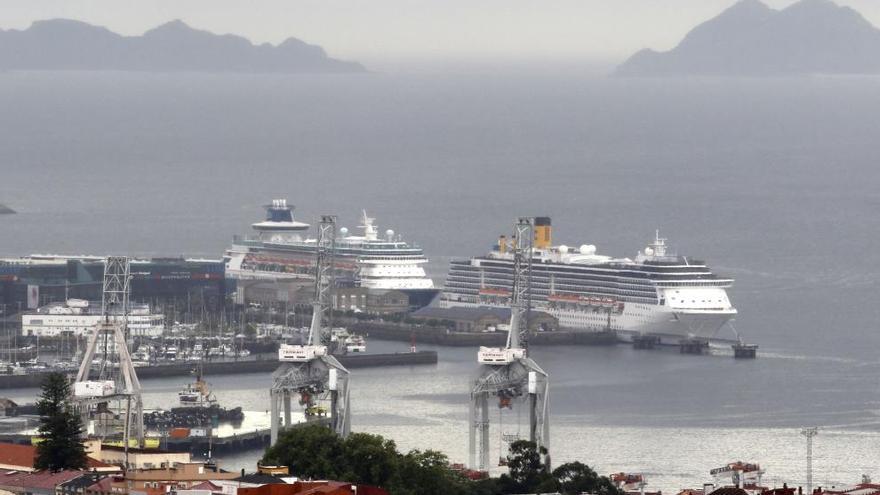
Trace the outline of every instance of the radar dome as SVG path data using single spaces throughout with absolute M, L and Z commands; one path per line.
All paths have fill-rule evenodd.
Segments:
M 596 246 L 594 245 L 583 244 L 578 248 L 578 252 L 583 255 L 594 255 L 596 252 Z
M 349 231 L 348 228 L 344 227 L 343 226 L 340 230 L 340 234 L 343 236 L 345 236 L 347 235 Z
M 567 254 L 569 251 L 569 247 L 565 245 L 561 245 L 558 247 L 558 251 L 563 254 Z
M 395 233 L 392 229 L 387 229 L 385 233 L 388 238 L 389 238 L 393 237 Z
M 648 256 L 652 256 L 654 253 L 654 249 L 650 247 L 646 247 L 644 251 L 645 255 Z

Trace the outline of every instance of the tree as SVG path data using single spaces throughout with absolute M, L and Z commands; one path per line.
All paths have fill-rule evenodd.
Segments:
M 352 433 L 344 442 L 344 457 L 348 467 L 347 480 L 354 480 L 360 483 L 377 486 L 387 486 L 397 473 L 399 456 L 394 441 L 385 439 L 381 436 L 362 433 Z
M 442 453 L 430 450 L 425 451 L 412 450 L 399 458 L 398 474 L 394 482 L 389 487 L 389 491 L 395 495 L 469 495 L 475 492 L 471 488 L 472 483 L 460 474 L 449 469 L 448 458 Z
M 546 448 L 537 446 L 535 442 L 524 440 L 519 440 L 511 443 L 508 458 L 509 475 L 501 475 L 500 482 L 504 493 L 529 493 L 545 491 L 553 491 L 555 482 L 542 460 L 547 454 Z
M 40 415 L 40 425 L 38 431 L 40 441 L 37 446 L 37 457 L 35 461 L 35 468 L 41 470 L 46 469 L 55 472 L 67 469 L 83 469 L 87 467 L 87 458 L 81 438 L 83 426 L 80 418 L 69 402 L 70 392 L 69 384 L 65 375 L 59 372 L 53 372 L 46 376 L 42 384 L 42 392 L 36 406 Z
M 592 469 L 588 466 L 577 461 L 558 466 L 552 473 L 557 483 L 557 490 L 566 495 L 576 495 L 582 493 L 590 493 L 600 495 L 621 495 L 621 491 L 605 476 L 600 476 Z
M 315 424 L 293 428 L 283 432 L 279 437 L 278 441 L 265 452 L 261 463 L 267 465 L 285 465 L 289 467 L 291 473 L 305 479 L 341 479 L 348 468 L 344 458 L 344 444 L 342 439 L 334 432 L 325 426 Z

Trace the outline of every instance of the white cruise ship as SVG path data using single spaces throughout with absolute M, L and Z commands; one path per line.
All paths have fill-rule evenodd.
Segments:
M 731 287 L 733 280 L 715 275 L 704 262 L 689 257 L 670 254 L 664 239 L 657 233 L 654 240 L 633 259 L 612 257 L 597 254 L 595 245 L 585 245 L 575 248 L 551 243 L 551 223 L 549 217 L 538 217 L 535 222 L 535 238 L 532 262 L 532 304 L 535 309 L 549 313 L 558 319 L 560 328 L 594 331 L 613 329 L 623 337 L 635 335 L 654 335 L 664 342 L 675 343 L 682 338 L 728 339 L 733 335 L 720 335 L 720 329 L 738 313 L 730 302 L 726 289 Z M 505 247 L 509 242 L 503 236 L 488 255 L 468 259 L 451 261 L 446 284 L 439 298 L 440 307 L 506 307 L 509 303 L 513 256 Z
M 341 286 L 358 287 L 379 291 L 400 291 L 408 294 L 412 307 L 420 307 L 429 303 L 438 291 L 423 267 L 428 261 L 420 247 L 406 242 L 391 230 L 380 236 L 374 219 L 363 212 L 361 229 L 362 235 L 349 234 L 348 229 L 340 227 L 336 240 L 334 254 L 334 268 L 337 284 Z M 232 245 L 225 254 L 227 277 L 242 280 L 262 279 L 269 280 L 313 279 L 317 240 L 307 236 L 309 224 L 297 221 L 293 218 L 293 206 L 283 199 L 278 199 L 266 206 L 266 220 L 252 224 L 255 235 L 234 237 Z

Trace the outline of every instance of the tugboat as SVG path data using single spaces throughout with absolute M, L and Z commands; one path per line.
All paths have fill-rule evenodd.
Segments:
M 366 342 L 363 336 L 350 334 L 345 328 L 333 328 L 331 331 L 331 343 L 334 354 L 363 353 L 366 351 Z
M 183 390 L 178 393 L 180 408 L 189 408 L 194 407 L 203 408 L 218 407 L 218 402 L 216 398 L 209 388 L 207 383 L 203 379 L 202 372 L 200 367 L 196 375 L 196 381 L 193 383 L 187 383 Z
M 229 410 L 221 407 L 215 395 L 211 392 L 208 384 L 203 378 L 201 366 L 196 371 L 196 381 L 189 383 L 178 393 L 179 406 L 167 411 L 162 410 L 154 411 L 144 415 L 144 422 L 147 427 L 159 429 L 181 427 L 216 427 L 220 422 L 241 423 L 244 419 L 244 414 L 240 406 Z

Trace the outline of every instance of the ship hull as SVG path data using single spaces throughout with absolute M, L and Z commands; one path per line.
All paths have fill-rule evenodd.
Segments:
M 538 306 L 533 309 L 549 314 L 558 320 L 560 329 L 567 330 L 591 332 L 605 331 L 610 327 L 624 340 L 629 341 L 633 336 L 644 335 L 659 337 L 661 344 L 677 344 L 683 339 L 704 339 L 710 341 L 733 341 L 733 335 L 726 335 L 723 331 L 725 326 L 736 315 L 736 310 L 712 311 L 684 311 L 657 305 L 627 303 L 622 312 L 615 312 L 610 315 L 605 311 L 589 311 L 569 310 Z M 441 300 L 440 307 L 488 307 L 503 308 L 508 307 L 503 305 L 479 304 L 445 301 Z

